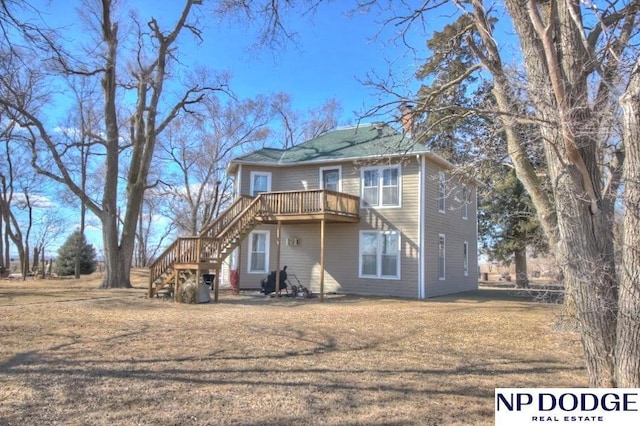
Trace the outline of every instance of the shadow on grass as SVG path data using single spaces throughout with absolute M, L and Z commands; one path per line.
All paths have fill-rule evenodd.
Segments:
M 213 417 L 213 408 L 196 408 L 201 405 L 220 406 L 233 403 L 234 398 L 264 400 L 264 404 L 272 403 L 267 395 L 284 395 L 297 403 L 309 405 L 310 415 L 278 414 L 276 410 L 258 411 L 239 424 L 317 424 L 330 414 L 343 420 L 331 423 L 344 425 L 369 424 L 373 425 L 396 424 L 446 424 L 451 420 L 446 410 L 426 413 L 418 420 L 396 408 L 409 404 L 420 406 L 433 399 L 461 402 L 458 423 L 475 418 L 470 423 L 489 424 L 492 419 L 493 386 L 503 383 L 533 385 L 532 380 L 583 370 L 543 356 L 505 356 L 499 360 L 470 359 L 466 353 L 449 354 L 453 362 L 439 365 L 429 361 L 428 353 L 438 354 L 437 343 L 420 359 L 410 358 L 406 361 L 388 350 L 400 342 L 419 338 L 415 330 L 393 333 L 382 337 L 368 334 L 360 337 L 363 341 L 348 338 L 344 331 L 316 329 L 284 329 L 268 326 L 248 325 L 243 328 L 269 342 L 283 342 L 248 354 L 239 354 L 235 343 L 217 347 L 211 340 L 211 347 L 197 348 L 196 353 L 164 357 L 128 352 L 125 343 L 147 338 L 150 343 L 157 341 L 149 337 L 150 325 L 137 323 L 134 330 L 114 331 L 113 335 L 100 339 L 99 347 L 92 347 L 93 337 L 85 334 L 48 335 L 54 340 L 63 341 L 45 349 L 16 353 L 0 362 L 0 383 L 29 388 L 37 399 L 0 403 L 5 413 L 0 424 L 37 424 L 32 419 L 44 420 L 40 424 L 81 422 L 79 415 L 90 415 L 102 420 L 96 424 L 136 424 L 130 417 L 134 408 L 140 410 L 150 407 L 160 410 L 164 401 L 178 401 L 193 410 Z M 212 424 L 206 422 L 172 418 L 171 424 Z M 385 419 L 376 421 L 362 413 L 378 409 Z M 351 420 L 355 409 L 367 420 Z M 334 302 L 351 303 L 350 298 L 335 298 Z M 300 348 L 285 346 L 288 341 L 297 342 Z M 192 349 L 185 345 L 184 353 Z M 228 419 L 223 424 L 235 424 Z

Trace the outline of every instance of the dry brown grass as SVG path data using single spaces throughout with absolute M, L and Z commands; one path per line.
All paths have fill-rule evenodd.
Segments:
M 421 301 L 357 297 L 330 297 L 322 304 L 317 300 L 269 299 L 222 294 L 219 304 L 185 305 L 144 297 L 144 273 L 135 274 L 140 287 L 130 290 L 97 290 L 99 276 L 82 280 L 0 281 L 0 425 L 320 425 L 410 425 L 493 424 L 494 387 L 574 387 L 587 386 L 578 335 L 553 331 L 559 308 L 514 297 L 510 291 L 487 291 Z

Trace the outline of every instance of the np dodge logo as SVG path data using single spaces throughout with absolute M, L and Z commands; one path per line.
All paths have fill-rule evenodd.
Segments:
M 563 388 L 497 388 L 495 392 L 495 426 L 512 425 L 537 425 L 543 423 L 561 425 L 589 424 L 622 426 L 629 425 L 640 425 L 640 389 L 613 389 Z

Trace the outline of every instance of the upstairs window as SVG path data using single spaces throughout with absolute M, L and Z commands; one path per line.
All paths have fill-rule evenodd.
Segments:
M 363 205 L 375 207 L 400 207 L 400 184 L 401 178 L 399 166 L 385 166 L 383 167 L 371 167 L 362 169 L 361 178 L 361 196 Z
M 337 192 L 341 191 L 341 167 L 324 167 L 320 169 L 320 180 L 321 188 Z
M 251 172 L 250 179 L 251 179 L 250 184 L 251 182 L 250 192 L 251 196 L 256 196 L 260 193 L 265 192 L 271 192 L 271 172 Z

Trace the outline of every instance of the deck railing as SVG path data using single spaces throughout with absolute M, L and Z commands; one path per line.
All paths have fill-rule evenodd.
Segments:
M 359 197 L 348 194 L 322 189 L 315 190 L 289 191 L 263 193 L 259 196 L 262 200 L 263 213 L 275 215 L 294 215 L 317 214 L 327 213 L 348 216 L 358 216 L 359 212 Z

